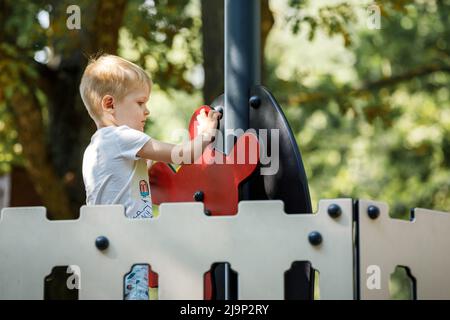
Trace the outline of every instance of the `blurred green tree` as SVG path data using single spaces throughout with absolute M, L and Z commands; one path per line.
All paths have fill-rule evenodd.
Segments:
M 140 65 L 150 72 L 157 88 L 175 96 L 181 91 L 191 95 L 201 90 L 190 78 L 190 73 L 199 66 L 203 67 L 206 83 L 202 92 L 208 102 L 223 92 L 223 30 L 223 0 L 210 0 L 201 2 L 202 11 L 194 9 L 200 7 L 200 1 L 178 0 L 161 0 L 149 1 L 139 0 L 91 1 L 83 0 L 77 1 L 81 14 L 81 29 L 69 29 L 65 23 L 72 13 L 66 10 L 74 1 L 37 0 L 32 2 L 4 0 L 0 4 L 0 130 L 2 155 L 0 161 L 0 172 L 8 172 L 13 164 L 25 166 L 34 185 L 51 217 L 58 219 L 76 217 L 80 206 L 86 201 L 81 171 L 83 151 L 96 128 L 84 108 L 78 92 L 80 77 L 89 57 L 101 53 L 119 54 Z M 264 41 L 273 23 L 267 0 L 262 5 L 265 21 L 262 36 Z M 202 18 L 205 23 L 202 29 Z
M 81 13 L 81 29 L 69 30 L 65 24 L 69 15 L 66 11 L 72 1 L 13 1 L 5 0 L 0 3 L 0 62 L 1 66 L 0 81 L 0 133 L 2 137 L 2 170 L 7 172 L 11 163 L 23 163 L 52 218 L 72 218 L 78 215 L 79 208 L 85 201 L 84 187 L 81 174 L 81 166 L 83 151 L 95 129 L 94 124 L 88 117 L 78 93 L 78 86 L 82 71 L 89 57 L 98 53 L 118 53 L 120 32 L 127 32 L 133 35 L 132 39 L 139 52 L 135 60 L 145 66 L 152 60 L 157 62 L 150 67 L 154 79 L 162 88 L 173 86 L 188 91 L 194 87 L 185 80 L 184 73 L 190 66 L 188 60 L 199 60 L 198 49 L 189 47 L 189 55 L 184 61 L 172 61 L 163 56 L 174 44 L 174 38 L 182 33 L 188 45 L 191 37 L 196 36 L 193 20 L 185 11 L 189 0 L 167 1 L 128 1 L 124 0 L 108 1 L 78 1 Z
M 350 1 L 335 4 L 317 3 L 314 11 L 309 1 L 291 1 L 289 3 L 292 10 L 284 14 L 286 26 L 291 27 L 292 31 L 313 41 L 320 35 L 340 39 L 351 59 L 349 76 L 344 80 L 336 70 L 315 73 L 307 64 L 302 69 L 292 73 L 289 79 L 282 80 L 277 76 L 278 58 L 267 61 L 271 70 L 268 85 L 284 105 L 290 121 L 297 135 L 298 142 L 303 152 L 313 196 L 314 202 L 321 198 L 334 197 L 346 197 L 379 199 L 391 203 L 394 216 L 408 218 L 410 206 L 421 207 L 450 211 L 449 191 L 450 181 L 449 160 L 449 111 L 450 49 L 448 42 L 450 35 L 450 1 L 377 1 L 381 14 L 381 30 L 371 30 L 366 26 L 367 10 L 369 3 L 356 5 Z M 340 59 L 336 48 L 336 60 Z

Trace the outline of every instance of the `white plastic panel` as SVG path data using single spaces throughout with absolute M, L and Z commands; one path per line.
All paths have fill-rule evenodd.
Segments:
M 389 282 L 390 276 L 394 271 L 396 266 L 404 266 L 409 268 L 417 283 L 417 299 L 450 299 L 450 213 L 421 209 L 415 209 L 415 217 L 414 221 L 408 221 L 390 218 L 388 205 L 384 203 L 364 200 L 359 200 L 359 207 L 360 274 L 360 291 L 362 299 L 390 299 Z M 378 218 L 372 220 L 367 213 L 367 209 L 372 204 L 380 209 L 380 214 Z
M 43 299 L 44 277 L 49 274 L 54 266 L 77 265 L 81 271 L 80 299 L 123 299 L 123 277 L 130 269 L 131 265 L 138 263 L 149 263 L 159 275 L 159 299 L 203 299 L 203 276 L 214 262 L 229 262 L 233 270 L 238 272 L 238 299 L 284 299 L 284 272 L 290 268 L 293 261 L 309 261 L 320 273 L 320 291 L 322 299 L 353 299 L 352 199 L 320 200 L 318 213 L 307 215 L 289 215 L 284 213 L 282 201 L 245 201 L 240 203 L 238 216 L 209 217 L 204 215 L 202 203 L 180 203 L 164 204 L 160 206 L 160 216 L 154 219 L 136 220 L 127 219 L 124 215 L 122 206 L 83 206 L 78 220 L 48 221 L 43 207 L 9 208 L 2 211 L 0 222 L 0 299 Z M 105 235 L 110 242 L 109 248 L 103 252 L 98 250 L 94 244 L 96 236 Z M 310 231 L 319 231 L 324 239 L 319 247 L 312 246 L 307 239 Z M 327 209 L 333 202 L 342 208 L 342 215 L 334 220 L 328 215 Z

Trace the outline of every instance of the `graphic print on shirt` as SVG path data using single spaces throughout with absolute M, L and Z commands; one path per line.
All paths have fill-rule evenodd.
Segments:
M 141 210 L 138 210 L 132 218 L 153 218 L 153 215 L 151 206 L 150 206 L 148 201 L 142 200 L 145 205 L 144 206 Z
M 136 202 L 135 210 L 132 214 L 132 218 L 153 218 L 152 206 L 151 195 L 150 189 L 148 181 L 148 174 L 146 162 L 144 160 L 140 159 L 137 164 L 136 172 L 131 185 L 132 190 L 131 195 Z
M 142 180 L 139 182 L 139 186 L 141 197 L 143 197 L 144 198 L 149 196 L 149 186 L 147 182 L 148 181 Z

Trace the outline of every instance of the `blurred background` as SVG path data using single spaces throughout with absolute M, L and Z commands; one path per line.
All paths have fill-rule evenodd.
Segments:
M 263 62 L 263 83 L 274 95 L 283 108 L 299 145 L 308 177 L 314 211 L 319 199 L 341 197 L 364 198 L 388 202 L 393 217 L 409 219 L 409 208 L 419 207 L 450 212 L 450 0 L 347 1 L 327 0 L 261 0 Z M 155 83 L 149 102 L 150 119 L 145 131 L 154 138 L 176 143 L 172 131 L 186 127 L 194 109 L 223 93 L 223 0 L 146 0 L 46 1 L 0 0 L 0 207 L 38 205 L 47 207 L 49 219 L 77 218 L 79 207 L 85 203 L 85 192 L 81 172 L 82 155 L 96 129 L 82 103 L 78 90 L 80 78 L 88 57 L 99 52 L 118 54 L 144 67 Z M 407 282 L 397 281 L 392 292 L 400 292 Z

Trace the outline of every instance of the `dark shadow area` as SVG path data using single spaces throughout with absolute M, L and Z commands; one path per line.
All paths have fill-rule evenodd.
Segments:
M 77 266 L 72 267 L 68 266 L 55 266 L 49 275 L 45 277 L 44 282 L 44 300 L 78 300 L 79 298 L 80 278 L 75 269 Z
M 204 274 L 204 300 L 238 300 L 238 273 L 232 269 L 230 263 L 224 262 L 226 263 L 216 263 L 212 264 L 211 269 Z

